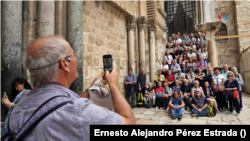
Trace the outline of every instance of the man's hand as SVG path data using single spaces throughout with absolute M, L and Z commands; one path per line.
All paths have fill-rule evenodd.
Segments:
M 181 98 L 183 98 L 183 95 L 181 95 Z
M 110 74 L 109 71 L 106 71 L 105 73 L 105 77 L 104 78 L 107 82 L 109 86 L 117 86 L 119 81 L 119 77 L 117 71 L 116 73 L 116 68 L 113 68 L 112 72 Z
M 222 91 L 222 87 L 221 88 L 220 86 L 219 91 Z
M 198 112 L 201 112 L 203 110 L 201 109 L 197 109 Z
M 171 108 L 175 109 L 178 108 L 174 106 Z
M 212 97 L 210 97 L 210 99 L 215 99 Z

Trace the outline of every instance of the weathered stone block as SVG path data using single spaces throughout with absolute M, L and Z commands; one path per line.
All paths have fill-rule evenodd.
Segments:
M 97 46 L 102 46 L 103 44 L 103 39 L 97 38 L 95 42 Z
M 93 35 L 89 34 L 88 37 L 88 43 L 94 45 L 95 39 L 95 37 Z
M 83 55 L 83 67 L 93 67 L 92 55 L 89 55 L 85 54 L 87 55 Z

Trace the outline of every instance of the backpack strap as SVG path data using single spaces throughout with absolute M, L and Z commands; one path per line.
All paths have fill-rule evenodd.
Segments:
M 36 126 L 41 121 L 47 116 L 54 111 L 63 106 L 67 104 L 68 103 L 72 103 L 72 100 L 70 99 L 66 96 L 63 96 L 59 95 L 61 96 L 56 96 L 51 98 L 46 101 L 36 109 L 36 110 L 23 125 L 18 131 L 17 133 L 12 133 L 9 127 L 9 119 L 8 122 L 8 133 L 5 133 L 9 135 L 9 140 L 13 140 L 16 141 L 21 140 L 22 137 L 26 135 L 27 135 L 27 133 L 33 130 Z M 57 98 L 60 97 L 62 98 Z

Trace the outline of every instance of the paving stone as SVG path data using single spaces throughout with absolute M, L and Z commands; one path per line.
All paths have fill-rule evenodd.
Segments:
M 230 118 L 232 119 L 226 118 L 222 118 L 222 121 L 225 122 L 234 122 L 238 121 L 239 123 L 239 120 L 237 119 Z
M 143 114 L 148 115 L 154 115 L 156 113 L 153 111 L 146 111 L 144 112 L 143 113 Z
M 142 109 L 134 111 L 133 112 L 133 113 L 140 114 L 144 112 L 146 110 L 140 110 Z
M 167 121 L 172 118 L 168 117 L 164 117 L 166 116 L 162 117 L 164 116 L 160 117 L 161 118 L 157 120 L 160 121 Z
M 154 121 L 152 120 L 145 119 L 141 119 L 137 121 L 136 120 L 136 124 L 146 124 L 146 125 L 151 123 L 152 122 Z
M 206 122 L 209 124 L 207 125 L 230 125 L 230 123 L 228 122 L 223 122 L 211 121 Z
M 215 117 L 205 117 L 207 116 L 203 117 L 198 117 L 198 119 L 206 120 L 210 120 L 221 121 L 221 117 L 220 117 L 216 115 Z
M 163 121 L 159 121 L 157 125 L 166 125 L 167 123 Z
M 169 116 L 169 113 L 168 113 L 164 111 L 165 112 L 158 112 L 154 115 L 161 116 Z
M 154 120 L 154 121 L 149 124 L 156 125 L 159 121 L 158 120 Z
M 207 121 L 205 120 L 200 119 L 198 118 L 199 119 L 195 118 L 184 118 L 181 120 L 177 122 L 185 125 L 198 125 L 203 124 L 203 125 L 207 123 Z
M 238 116 L 238 119 L 241 121 L 250 120 L 250 118 L 247 116 Z
M 231 125 L 242 125 L 242 123 L 240 122 L 230 122 Z
M 143 117 L 143 119 L 156 120 L 157 120 L 161 117 L 157 116 L 151 116 L 147 115 Z
M 141 114 L 134 114 L 135 118 L 142 118 L 146 115 Z
M 167 121 L 166 122 L 167 125 L 174 124 L 176 124 L 178 122 L 177 119 L 171 119 L 173 118 L 170 119 Z
M 245 121 L 240 121 L 242 125 L 250 125 L 250 121 L 248 120 L 243 120 Z

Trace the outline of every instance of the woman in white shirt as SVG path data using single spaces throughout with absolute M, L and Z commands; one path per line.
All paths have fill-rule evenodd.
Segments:
M 164 58 L 163 63 L 162 65 L 161 63 L 161 69 L 162 73 L 164 76 L 165 78 L 167 74 L 167 72 L 169 69 L 169 67 L 166 60 Z
M 171 66 L 171 64 L 173 60 L 172 54 L 171 56 L 170 54 L 167 50 L 164 58 L 166 60 L 169 67 L 170 69 Z
M 190 49 L 192 49 L 195 53 L 196 51 L 196 46 L 192 43 L 194 42 L 190 42 Z
M 214 75 L 212 77 L 212 87 L 215 93 L 218 106 L 218 111 L 219 109 L 222 113 L 223 111 L 223 107 L 225 107 L 225 109 L 228 109 L 228 106 L 226 100 L 226 95 L 223 94 L 224 81 L 223 75 L 219 74 L 219 69 L 220 68 L 216 67 L 214 69 Z
M 191 48 L 189 53 L 187 53 L 187 54 L 189 58 L 193 57 L 191 58 L 196 58 L 196 52 L 195 54 Z
M 173 46 L 173 42 L 171 37 L 169 37 L 167 43 L 167 47 L 169 45 Z
M 208 53 L 206 52 L 204 46 L 202 49 L 201 47 L 201 52 L 198 54 L 203 57 L 203 58 L 207 63 L 208 65 L 208 58 L 207 60 L 208 56 Z

